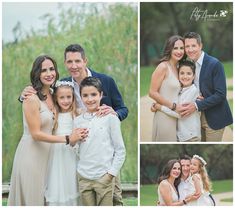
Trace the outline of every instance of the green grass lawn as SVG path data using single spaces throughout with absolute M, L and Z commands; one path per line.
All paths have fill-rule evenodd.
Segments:
M 138 198 L 132 197 L 128 198 L 124 198 L 123 201 L 124 206 L 137 206 L 138 204 Z
M 140 188 L 140 205 L 143 206 L 155 206 L 158 199 L 157 192 L 157 187 L 158 186 L 150 184 L 152 185 L 141 185 Z M 222 180 L 218 181 L 213 181 L 213 189 L 212 194 L 215 194 L 225 192 L 232 192 L 233 190 L 233 181 L 231 180 Z M 231 200 L 229 199 L 223 199 L 226 200 Z
M 140 95 L 141 97 L 148 94 L 149 88 L 150 86 L 151 76 L 156 67 L 152 66 L 148 66 L 146 67 L 141 67 L 140 70 Z M 227 78 L 232 78 L 233 76 L 233 64 L 230 60 L 230 62 L 225 62 L 223 63 L 225 71 L 226 77 Z

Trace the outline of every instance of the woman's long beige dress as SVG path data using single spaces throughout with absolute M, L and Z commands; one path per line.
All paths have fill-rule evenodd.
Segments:
M 152 141 L 171 142 L 175 142 L 177 141 L 176 132 L 177 119 L 173 117 L 171 117 L 162 112 L 158 111 L 157 111 L 154 116 L 153 121 Z M 178 95 L 180 91 L 180 85 L 179 81 L 173 72 L 170 66 L 167 64 L 168 75 L 166 77 L 163 81 L 159 91 L 160 95 L 166 99 L 172 102 L 177 102 L 178 99 Z
M 18 145 L 15 155 L 11 177 L 10 190 L 8 201 L 8 206 L 26 206 L 24 205 L 33 206 L 43 206 L 44 202 L 45 180 L 49 155 L 50 148 L 51 144 L 45 142 L 35 141 L 30 134 L 29 129 L 24 115 L 23 113 L 23 118 L 24 132 L 22 137 Z M 41 130 L 48 134 L 52 134 L 53 120 L 53 113 L 47 108 L 46 104 L 40 101 L 40 108 Z

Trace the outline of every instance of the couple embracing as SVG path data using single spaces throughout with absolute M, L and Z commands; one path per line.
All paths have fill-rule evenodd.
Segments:
M 229 107 L 226 97 L 226 80 L 223 66 L 219 60 L 209 55 L 202 50 L 203 45 L 200 35 L 194 32 L 189 32 L 182 37 L 176 35 L 169 38 L 166 43 L 163 56 L 156 69 L 153 73 L 149 92 L 149 96 L 156 101 L 150 109 L 155 113 L 153 121 L 152 141 L 178 141 L 182 142 L 189 141 L 221 141 L 225 127 L 233 122 L 232 114 Z
M 201 156 L 197 155 L 193 155 L 192 160 L 189 156 L 185 155 L 178 160 L 175 159 L 171 160 L 170 159 L 163 169 L 162 174 L 158 180 L 159 185 L 158 188 L 158 205 L 175 206 L 185 206 L 183 205 L 192 206 L 215 206 L 215 202 L 210 193 L 211 189 L 211 183 L 207 173 L 206 166 L 206 162 Z

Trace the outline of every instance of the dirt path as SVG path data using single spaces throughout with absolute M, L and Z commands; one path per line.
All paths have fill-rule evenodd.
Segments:
M 213 199 L 214 197 L 217 206 L 231 206 L 234 204 L 231 202 L 224 202 L 220 200 L 224 199 L 233 198 L 233 192 L 224 192 L 226 193 L 213 194 Z
M 154 113 L 151 112 L 150 109 L 153 100 L 147 96 L 145 96 L 140 98 L 140 141 L 145 142 L 151 142 L 152 128 L 152 122 Z M 233 133 L 230 127 L 226 127 L 225 130 L 222 140 L 224 142 L 232 142 L 233 134 Z

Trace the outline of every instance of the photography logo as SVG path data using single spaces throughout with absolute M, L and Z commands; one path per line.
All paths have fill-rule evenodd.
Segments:
M 211 12 L 206 9 L 207 10 L 203 10 L 197 7 L 195 7 L 192 12 L 190 18 L 191 21 L 218 21 L 222 20 L 222 19 L 227 17 L 228 13 L 228 11 L 226 10 L 222 10 Z

